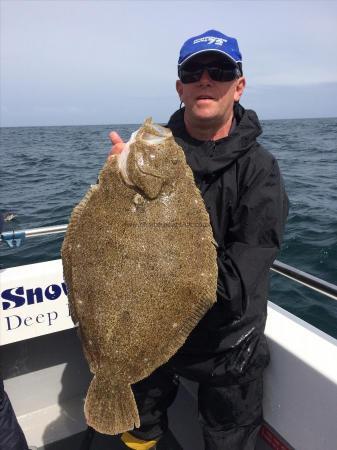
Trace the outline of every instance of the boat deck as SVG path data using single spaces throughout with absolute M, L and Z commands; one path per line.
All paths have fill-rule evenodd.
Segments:
M 199 423 L 197 417 L 197 408 L 195 400 L 189 391 L 181 384 L 177 398 L 172 406 L 169 410 L 169 420 L 171 429 L 166 433 L 157 446 L 158 450 L 204 450 L 202 435 Z M 95 432 L 91 445 L 83 450 L 126 450 L 126 448 L 120 440 L 119 436 L 109 436 L 100 434 Z M 38 450 L 82 450 L 81 446 L 86 436 L 86 432 L 82 432 L 63 440 L 46 446 L 38 448 Z M 260 437 L 255 450 L 270 450 L 271 448 Z
M 95 433 L 95 434 L 90 446 L 84 450 L 126 450 L 126 448 L 117 436 L 107 436 Z M 81 450 L 81 446 L 86 436 L 85 432 L 82 432 L 73 436 L 69 438 L 47 446 L 38 448 L 38 450 Z M 183 450 L 183 448 L 176 440 L 171 432 L 168 432 L 166 436 L 162 440 L 158 446 L 158 450 Z

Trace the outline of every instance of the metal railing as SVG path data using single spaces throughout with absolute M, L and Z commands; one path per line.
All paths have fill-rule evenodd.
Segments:
M 280 274 L 309 288 L 318 292 L 335 300 L 337 300 L 337 286 L 305 272 L 299 270 L 293 267 L 283 263 L 277 260 L 275 260 L 271 268 L 271 271 Z
M 1 242 L 7 244 L 11 248 L 19 247 L 25 239 L 33 237 L 38 237 L 56 234 L 65 233 L 67 228 L 66 224 L 63 225 L 44 227 L 30 229 L 24 230 L 19 230 L 15 231 L 15 230 L 3 232 L 1 234 Z
M 271 267 L 271 271 L 275 272 L 322 294 L 335 300 L 337 300 L 337 286 L 305 272 L 299 270 L 293 267 L 276 260 Z M 45 227 L 24 230 L 16 231 L 8 231 L 0 234 L 1 238 L 0 242 L 5 243 L 10 247 L 13 248 L 20 246 L 25 239 L 33 237 L 38 237 L 62 233 L 66 233 L 67 226 L 65 223 L 64 225 Z

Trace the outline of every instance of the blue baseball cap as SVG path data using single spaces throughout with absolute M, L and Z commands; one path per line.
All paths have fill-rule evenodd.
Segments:
M 188 61 L 192 57 L 203 52 L 216 52 L 222 54 L 234 63 L 239 65 L 241 69 L 242 57 L 238 45 L 238 43 L 236 39 L 225 35 L 217 30 L 209 30 L 202 34 L 191 38 L 186 41 L 181 48 L 178 63 L 178 67 L 180 67 Z

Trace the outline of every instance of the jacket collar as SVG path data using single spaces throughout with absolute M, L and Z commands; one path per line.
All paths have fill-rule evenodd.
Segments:
M 235 127 L 232 127 L 230 134 L 226 137 L 215 141 L 200 141 L 190 136 L 185 128 L 184 119 L 184 107 L 177 111 L 172 115 L 167 125 L 171 130 L 178 144 L 183 147 L 187 161 L 194 172 L 201 175 L 213 173 L 223 169 L 230 165 L 243 155 L 248 152 L 255 143 L 257 138 L 262 132 L 261 126 L 255 112 L 251 110 L 245 110 L 239 103 L 234 106 Z

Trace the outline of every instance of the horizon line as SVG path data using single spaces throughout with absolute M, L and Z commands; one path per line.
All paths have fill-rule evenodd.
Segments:
M 5 128 L 23 128 L 44 127 L 74 127 L 97 126 L 103 126 L 120 125 L 118 126 L 127 125 L 129 126 L 134 125 L 140 125 L 144 122 L 128 122 L 114 123 L 104 123 L 98 124 L 100 123 L 82 124 L 67 124 L 45 125 L 42 124 L 38 125 L 0 125 L 0 129 Z M 262 118 L 258 119 L 262 122 L 273 121 L 300 120 L 308 120 L 331 119 L 337 119 L 337 116 L 322 116 L 318 117 L 305 117 L 273 118 L 267 118 L 269 119 Z M 156 122 L 161 125 L 166 122 Z

